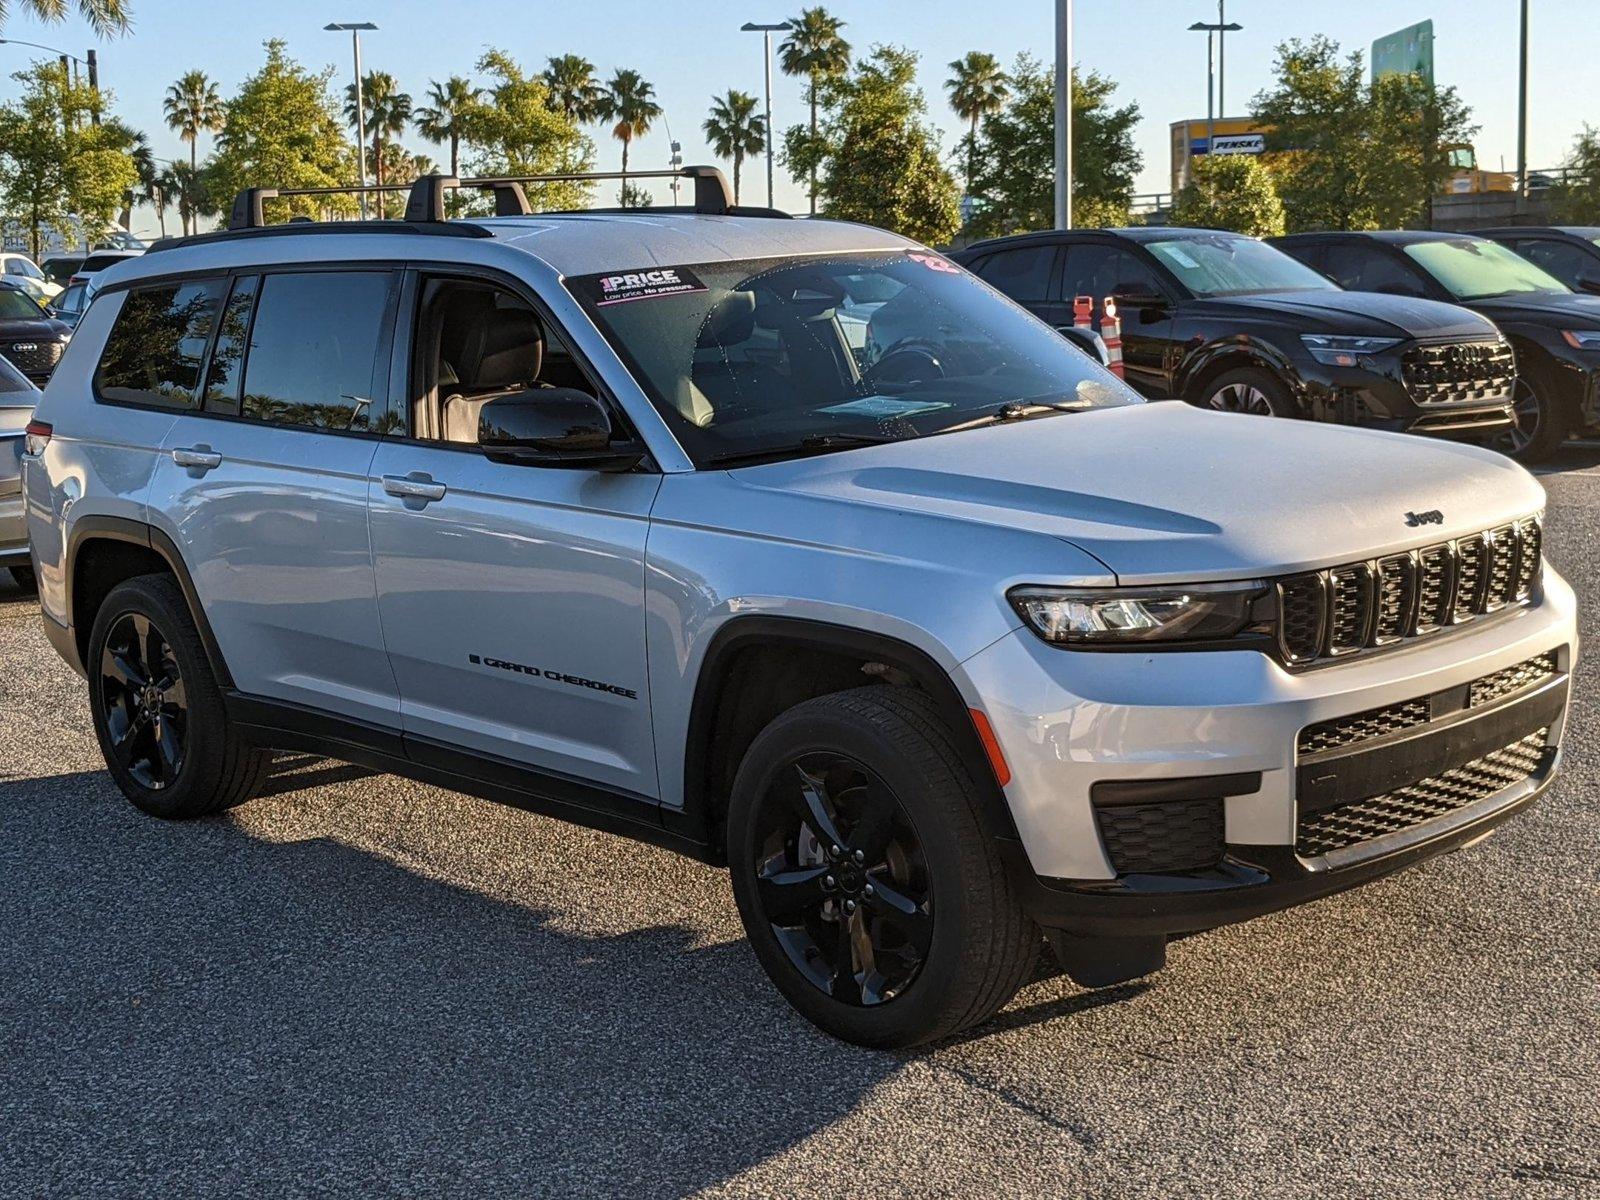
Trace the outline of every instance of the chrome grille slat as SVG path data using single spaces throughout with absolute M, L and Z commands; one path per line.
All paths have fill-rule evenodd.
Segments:
M 1420 406 L 1491 401 L 1510 398 L 1515 380 L 1514 352 L 1508 343 L 1480 341 L 1411 347 L 1403 353 L 1401 361 L 1402 379 L 1408 395 Z

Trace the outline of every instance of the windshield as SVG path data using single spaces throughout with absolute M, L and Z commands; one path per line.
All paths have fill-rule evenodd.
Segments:
M 0 289 L 0 319 L 38 319 L 45 315 L 41 308 L 25 293 L 13 288 Z
M 722 262 L 569 279 L 567 283 L 697 462 L 837 448 L 852 442 L 921 436 L 976 422 L 1008 405 L 1086 408 L 1140 404 L 1140 398 L 1053 330 L 936 253 L 914 252 Z
M 1338 290 L 1327 278 L 1273 247 L 1251 238 L 1225 234 L 1146 242 L 1145 247 L 1198 297 L 1211 297 L 1287 291 Z
M 1458 300 L 1478 300 L 1505 295 L 1545 292 L 1569 292 L 1568 288 L 1553 276 L 1501 244 L 1482 239 L 1457 238 L 1445 240 L 1416 242 L 1404 246 L 1404 251 Z
M 82 262 L 82 258 L 74 256 L 48 258 L 41 266 L 48 279 L 64 285 Z

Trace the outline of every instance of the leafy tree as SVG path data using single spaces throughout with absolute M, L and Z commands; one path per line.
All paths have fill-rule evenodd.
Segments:
M 1193 163 L 1193 179 L 1178 195 L 1171 214 L 1173 224 L 1230 230 L 1258 237 L 1278 236 L 1285 232 L 1284 209 L 1273 182 L 1271 173 L 1255 155 L 1204 155 Z
M 823 211 L 830 216 L 881 226 L 931 244 L 948 241 L 960 226 L 955 180 L 941 162 L 938 133 L 926 123 L 926 101 L 915 82 L 917 58 L 912 52 L 892 47 L 878 47 L 848 75 L 827 85 L 828 117 L 818 137 L 828 152 L 818 157 Z
M 117 224 L 126 230 L 131 230 L 132 209 L 146 191 L 157 172 L 156 164 L 146 135 L 141 131 L 136 130 L 119 118 L 112 117 L 101 123 L 110 144 L 128 154 L 136 173 L 134 181 L 123 194 Z
M 126 0 L 78 0 L 78 10 L 97 35 L 103 37 L 127 32 L 131 23 L 131 9 Z M 68 7 L 67 0 L 21 0 L 19 7 L 40 21 L 46 23 L 58 23 L 65 18 Z M 0 28 L 4 27 L 10 4 L 0 3 Z
M 549 92 L 549 103 L 576 125 L 588 124 L 602 119 L 606 90 L 597 80 L 593 63 L 580 55 L 565 54 L 549 58 L 547 67 L 541 77 Z
M 211 197 L 228 198 L 247 186 L 272 186 L 281 188 L 348 187 L 357 173 L 339 109 L 329 88 L 333 67 L 315 74 L 288 56 L 281 39 L 265 42 L 266 58 L 262 68 L 243 82 L 238 93 L 225 104 L 227 126 L 218 137 L 218 150 L 205 174 L 194 170 L 186 179 L 180 174 L 185 204 L 192 215 L 203 212 Z M 338 197 L 284 197 L 267 202 L 269 218 L 278 221 L 292 214 L 316 216 L 325 209 L 345 216 L 355 212 L 354 198 Z
M 159 167 L 149 179 L 141 179 L 139 200 L 149 204 L 155 211 L 159 225 L 161 238 L 168 236 L 165 222 L 167 209 L 177 195 L 178 191 L 177 181 L 170 167 Z
M 629 152 L 632 141 L 647 134 L 663 110 L 654 97 L 654 87 L 633 70 L 618 69 L 609 83 L 602 104 L 601 119 L 613 122 L 612 135 L 622 143 L 622 196 L 628 196 L 627 179 Z
M 1010 92 L 1010 84 L 996 56 L 985 52 L 970 51 L 962 58 L 948 63 L 952 74 L 945 84 L 951 106 L 956 115 L 970 124 L 966 139 L 966 188 L 971 194 L 976 165 L 978 133 L 980 120 L 1001 110 Z
M 452 76 L 443 83 L 432 82 L 426 97 L 427 104 L 413 113 L 419 134 L 434 145 L 448 143 L 450 152 L 450 174 L 457 178 L 460 174 L 460 148 L 464 124 L 475 106 L 480 102 L 480 90 L 464 77 Z
M 490 49 L 475 66 L 489 81 L 476 102 L 461 115 L 462 143 L 469 153 L 468 171 L 481 175 L 526 175 L 584 171 L 592 167 L 593 145 L 572 120 L 550 103 L 549 88 L 540 76 L 527 74 L 518 63 L 503 51 Z M 534 207 L 554 209 L 582 207 L 587 199 L 587 189 L 577 183 L 557 183 L 525 188 Z
M 715 154 L 723 158 L 731 158 L 733 165 L 733 185 L 735 204 L 739 202 L 740 196 L 742 163 L 746 157 L 760 154 L 766 147 L 766 126 L 764 118 L 756 114 L 757 97 L 731 88 L 725 96 L 713 98 L 710 115 L 702 127 Z
M 1019 56 L 1009 74 L 1012 93 L 1004 109 L 989 116 L 982 124 L 977 145 L 977 169 L 970 189 L 976 203 L 968 232 L 983 237 L 1051 227 L 1054 217 L 1054 71 L 1027 54 Z M 1112 100 L 1118 86 L 1107 77 L 1094 72 L 1073 76 L 1071 97 L 1073 109 L 1073 190 L 1074 224 L 1084 226 L 1126 224 L 1134 183 L 1143 161 L 1132 137 L 1140 116 L 1137 103 L 1114 107 Z
M 810 213 L 816 214 L 818 188 L 817 171 L 821 155 L 818 145 L 821 91 L 826 84 L 843 76 L 850 68 L 850 46 L 840 32 L 846 23 L 831 15 L 821 5 L 803 10 L 799 16 L 791 20 L 791 32 L 779 45 L 779 66 L 786 75 L 806 78 L 809 125 L 803 130 L 797 126 L 788 131 L 787 138 L 807 140 L 811 145 L 811 153 L 802 155 L 806 164 Z
M 394 76 L 386 72 L 373 72 L 365 75 L 359 97 L 364 113 L 366 130 L 372 139 L 370 158 L 374 172 L 374 183 L 381 188 L 385 182 L 385 147 L 390 138 L 398 138 L 412 119 L 413 104 L 411 96 L 401 91 Z M 345 117 L 352 128 L 360 128 L 360 115 L 357 110 L 357 86 L 353 83 L 346 86 Z M 381 220 L 385 214 L 385 192 L 374 193 L 377 215 Z
M 178 208 L 181 225 L 185 234 L 198 231 L 198 222 L 201 217 L 214 215 L 219 211 L 218 196 L 232 197 L 240 188 L 234 188 L 230 191 L 227 183 L 223 182 L 216 165 L 197 168 L 178 162 L 170 167 L 171 195 Z M 302 211 L 310 211 L 304 204 L 297 206 Z M 273 210 L 269 204 L 269 216 Z
M 1254 120 L 1271 129 L 1275 149 L 1265 157 L 1284 203 L 1289 229 L 1369 229 L 1403 225 L 1418 218 L 1450 169 L 1440 145 L 1468 140 L 1477 129 L 1453 88 L 1439 89 L 1416 76 L 1389 76 L 1368 85 L 1360 51 L 1341 59 L 1338 43 L 1320 35 L 1308 41 L 1293 39 L 1278 46 L 1274 86 L 1256 95 L 1251 109 Z
M 1549 197 L 1554 222 L 1562 224 L 1583 225 L 1600 224 L 1600 132 L 1586 125 L 1575 140 L 1573 149 L 1564 165 L 1567 169 L 1564 179 L 1550 190 Z
M 218 135 L 226 125 L 226 113 L 216 86 L 202 70 L 190 70 L 169 87 L 163 101 L 163 109 L 169 128 L 178 133 L 180 140 L 188 143 L 191 153 L 191 169 L 198 170 L 197 138 L 203 131 Z

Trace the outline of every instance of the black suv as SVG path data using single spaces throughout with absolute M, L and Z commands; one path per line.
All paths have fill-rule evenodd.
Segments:
M 1518 377 L 1514 427 L 1508 431 L 1502 447 L 1523 461 L 1537 461 L 1550 455 L 1570 434 L 1600 427 L 1600 296 L 1578 295 L 1547 271 L 1498 242 L 1472 235 L 1423 231 L 1307 233 L 1273 240 L 1274 244 L 1342 286 L 1383 292 L 1399 297 L 1452 301 L 1487 316 L 1499 327 L 1515 349 Z
M 1074 296 L 1092 297 L 1097 325 L 1104 297 L 1114 296 L 1121 318 L 1126 381 L 1151 398 L 1177 398 L 1211 408 L 1473 439 L 1501 435 L 1509 426 L 1515 367 L 1511 351 L 1492 323 L 1456 306 L 1350 294 L 1258 239 L 1211 230 L 1155 227 L 1025 234 L 978 243 L 952 257 L 1059 329 L 1072 326 Z
M 1600 294 L 1600 226 L 1531 226 L 1480 229 L 1473 231 L 1476 236 L 1484 237 L 1506 246 L 1543 269 L 1575 292 Z
M 71 326 L 52 317 L 18 284 L 8 280 L 0 280 L 0 353 L 37 386 L 43 387 L 61 358 L 72 333 Z

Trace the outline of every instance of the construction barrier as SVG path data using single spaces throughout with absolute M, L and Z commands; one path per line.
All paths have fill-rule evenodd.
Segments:
M 1118 378 L 1125 378 L 1122 349 L 1121 324 L 1114 297 L 1107 296 L 1104 302 L 1103 313 L 1100 325 L 1100 334 L 1105 344 L 1108 356 L 1108 367 Z
M 1081 328 L 1092 328 L 1092 313 L 1094 304 L 1092 296 L 1076 296 L 1074 300 L 1074 326 Z

